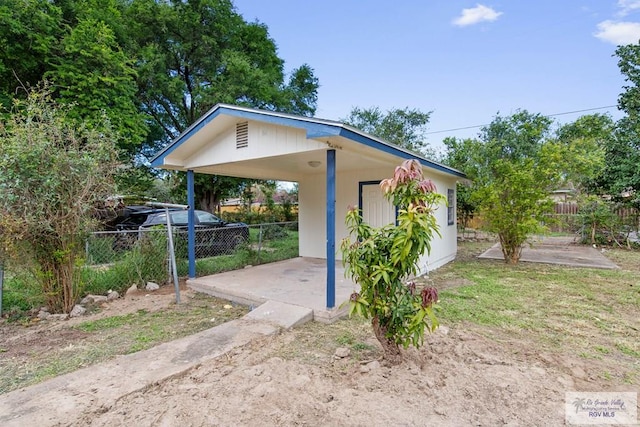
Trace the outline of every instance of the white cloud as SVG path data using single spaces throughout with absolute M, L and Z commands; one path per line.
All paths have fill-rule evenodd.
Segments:
M 593 35 L 603 41 L 618 45 L 635 44 L 639 42 L 640 38 L 640 23 L 632 22 L 615 22 L 610 20 L 606 20 L 597 25 L 598 31 Z
M 498 12 L 491 8 L 477 3 L 477 6 L 473 8 L 463 9 L 460 16 L 453 20 L 453 24 L 459 26 L 464 26 L 473 25 L 481 22 L 488 21 L 495 21 L 503 12 Z
M 636 10 L 640 9 L 640 0 L 618 0 L 617 6 L 621 9 L 619 13 L 619 15 L 624 16 Z

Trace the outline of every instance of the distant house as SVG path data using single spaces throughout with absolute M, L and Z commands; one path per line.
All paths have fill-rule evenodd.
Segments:
M 550 196 L 551 200 L 552 200 L 558 203 L 575 203 L 576 201 L 575 199 L 576 193 L 575 189 L 565 188 L 563 189 L 558 189 L 551 192 Z
M 298 182 L 299 236 L 299 256 L 327 259 L 327 308 L 335 306 L 333 299 L 335 263 L 340 257 L 337 251 L 341 239 L 347 235 L 344 219 L 349 205 L 358 205 L 362 210 L 365 221 L 376 227 L 395 222 L 396 209 L 384 199 L 378 184 L 382 179 L 392 176 L 394 170 L 404 159 L 415 158 L 422 163 L 424 174 L 436 184 L 438 191 L 448 198 L 450 204 L 437 210 L 436 215 L 442 237 L 432 242 L 432 253 L 421 260 L 420 269 L 422 273 L 441 266 L 455 258 L 457 247 L 455 198 L 456 181 L 465 177 L 462 172 L 420 156 L 339 122 L 221 104 L 215 106 L 164 149 L 158 153 L 151 163 L 156 167 L 187 172 L 188 182 L 189 205 L 193 205 L 193 174 L 198 173 Z M 194 259 L 190 259 L 189 276 L 195 277 Z

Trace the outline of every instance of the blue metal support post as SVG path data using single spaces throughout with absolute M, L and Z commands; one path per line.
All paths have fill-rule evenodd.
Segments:
M 335 235 L 335 214 L 336 192 L 336 149 L 327 150 L 326 181 L 326 228 L 327 238 L 326 242 L 327 270 L 326 293 L 326 303 L 327 309 L 332 309 L 335 305 Z
M 187 191 L 188 213 L 188 275 L 190 279 L 196 278 L 195 257 L 195 206 L 194 183 L 194 170 L 187 170 Z

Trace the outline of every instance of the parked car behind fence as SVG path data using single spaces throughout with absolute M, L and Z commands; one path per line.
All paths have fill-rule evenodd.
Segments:
M 249 237 L 249 230 L 246 223 L 228 223 L 207 211 L 195 210 L 195 241 L 196 256 L 200 258 L 229 253 L 248 241 Z M 122 211 L 121 216 L 111 227 L 120 232 L 114 244 L 114 250 L 121 251 L 132 247 L 135 242 L 145 236 L 152 236 L 148 233 L 144 233 L 145 230 L 166 227 L 167 220 L 166 215 L 168 210 L 145 206 L 127 206 Z M 188 210 L 184 209 L 168 209 L 175 236 L 175 244 L 176 252 L 179 257 L 186 257 L 187 251 Z M 130 233 L 134 230 L 138 233 Z
M 228 223 L 207 211 L 195 210 L 195 244 L 196 256 L 200 257 L 213 256 L 231 252 L 248 241 L 249 237 L 249 229 L 246 223 Z M 187 238 L 188 210 L 168 210 L 172 225 L 176 230 L 177 238 L 175 244 L 177 249 L 186 248 Z M 166 210 L 149 214 L 144 222 L 140 225 L 138 229 L 147 229 L 153 227 L 163 227 L 167 224 Z

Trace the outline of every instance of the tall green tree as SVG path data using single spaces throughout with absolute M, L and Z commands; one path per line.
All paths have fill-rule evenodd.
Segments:
M 13 99 L 25 99 L 30 88 L 34 88 L 47 79 L 51 84 L 51 96 L 59 103 L 73 105 L 68 117 L 89 126 L 98 126 L 101 122 L 103 112 L 107 114 L 119 135 L 118 144 L 131 163 L 139 151 L 141 143 L 146 139 L 147 129 L 144 113 L 140 111 L 137 99 L 137 88 L 132 58 L 122 48 L 123 41 L 128 40 L 121 12 L 127 5 L 126 0 L 7 0 L 0 3 L 0 42 L 4 47 L 0 51 L 0 103 L 5 113 L 9 111 Z
M 63 40 L 60 54 L 53 62 L 53 69 L 44 75 L 55 84 L 58 102 L 70 105 L 69 117 L 79 123 L 85 123 L 89 126 L 96 126 L 103 123 L 102 116 L 106 115 L 118 136 L 118 145 L 132 156 L 136 154 L 147 134 L 145 116 L 140 112 L 136 103 L 136 74 L 130 61 L 120 47 L 111 28 L 103 22 L 92 18 L 80 20 Z
M 64 32 L 62 10 L 54 2 L 47 0 L 3 0 L 0 4 L 0 58 L 0 109 L 7 111 L 12 107 L 12 99 L 16 97 L 26 98 L 28 88 L 36 85 L 43 77 L 45 72 L 49 70 L 49 64 L 56 54 L 56 48 Z
M 179 134 L 217 103 L 229 103 L 305 115 L 315 114 L 318 80 L 309 66 L 305 64 L 285 74 L 283 60 L 277 56 L 276 44 L 270 37 L 266 26 L 257 22 L 246 23 L 229 0 L 6 0 L 0 3 L 0 92 L 0 102 L 7 110 L 13 98 L 26 98 L 26 88 L 34 87 L 46 77 L 54 83 L 52 96 L 60 102 L 74 104 L 70 115 L 90 125 L 99 123 L 100 111 L 105 111 L 120 134 L 119 144 L 129 156 L 129 182 L 123 181 L 127 188 L 144 189 L 144 185 L 134 185 L 132 181 L 152 186 L 152 175 L 144 168 L 145 160 Z M 211 211 L 221 197 L 242 187 L 244 181 L 225 177 L 209 177 L 197 179 L 197 197 L 203 207 Z
M 601 175 L 592 187 L 594 191 L 611 196 L 617 201 L 640 209 L 640 43 L 617 47 L 615 54 L 618 58 L 618 66 L 626 82 L 618 99 L 618 108 L 626 115 L 617 122 L 613 136 L 608 143 L 605 152 L 605 167 Z
M 142 109 L 152 118 L 149 147 L 159 148 L 173 139 L 217 103 L 229 103 L 291 113 L 310 115 L 316 111 L 318 81 L 309 65 L 305 65 L 293 70 L 288 79 L 284 72 L 284 61 L 278 57 L 276 44 L 269 36 L 267 27 L 259 23 L 247 23 L 235 10 L 230 0 L 172 0 L 168 1 L 144 0 L 132 0 L 126 12 L 131 26 L 130 50 L 137 56 L 138 86 Z M 236 179 L 217 177 L 202 177 L 197 179 L 196 196 L 202 208 L 213 211 L 223 193 L 219 188 L 242 183 Z
M 436 152 L 425 142 L 425 135 L 431 112 L 424 112 L 406 107 L 402 109 L 397 108 L 384 112 L 378 107 L 363 108 L 355 107 L 351 111 L 348 117 L 341 119 L 341 121 L 365 132 L 421 155 L 434 156 Z
M 78 125 L 67 116 L 68 109 L 53 102 L 46 90 L 32 92 L 26 101 L 19 103 L 11 116 L 0 123 L 0 247 L 11 249 L 13 257 L 23 260 L 34 260 L 39 269 L 38 277 L 49 308 L 57 312 L 70 312 L 80 295 L 82 284 L 75 268 L 84 254 L 84 239 L 95 224 L 94 211 L 98 203 L 113 193 L 113 180 L 118 164 L 115 138 L 105 116 L 99 131 Z
M 462 171 L 468 171 L 465 173 L 471 174 L 475 167 L 476 163 L 480 160 L 477 156 L 478 141 L 470 138 L 462 139 L 452 137 L 448 137 L 443 140 L 446 150 L 442 162 L 447 165 Z M 463 231 L 479 210 L 478 200 L 473 197 L 473 182 L 469 180 L 457 181 L 456 196 L 456 204 L 457 216 Z

